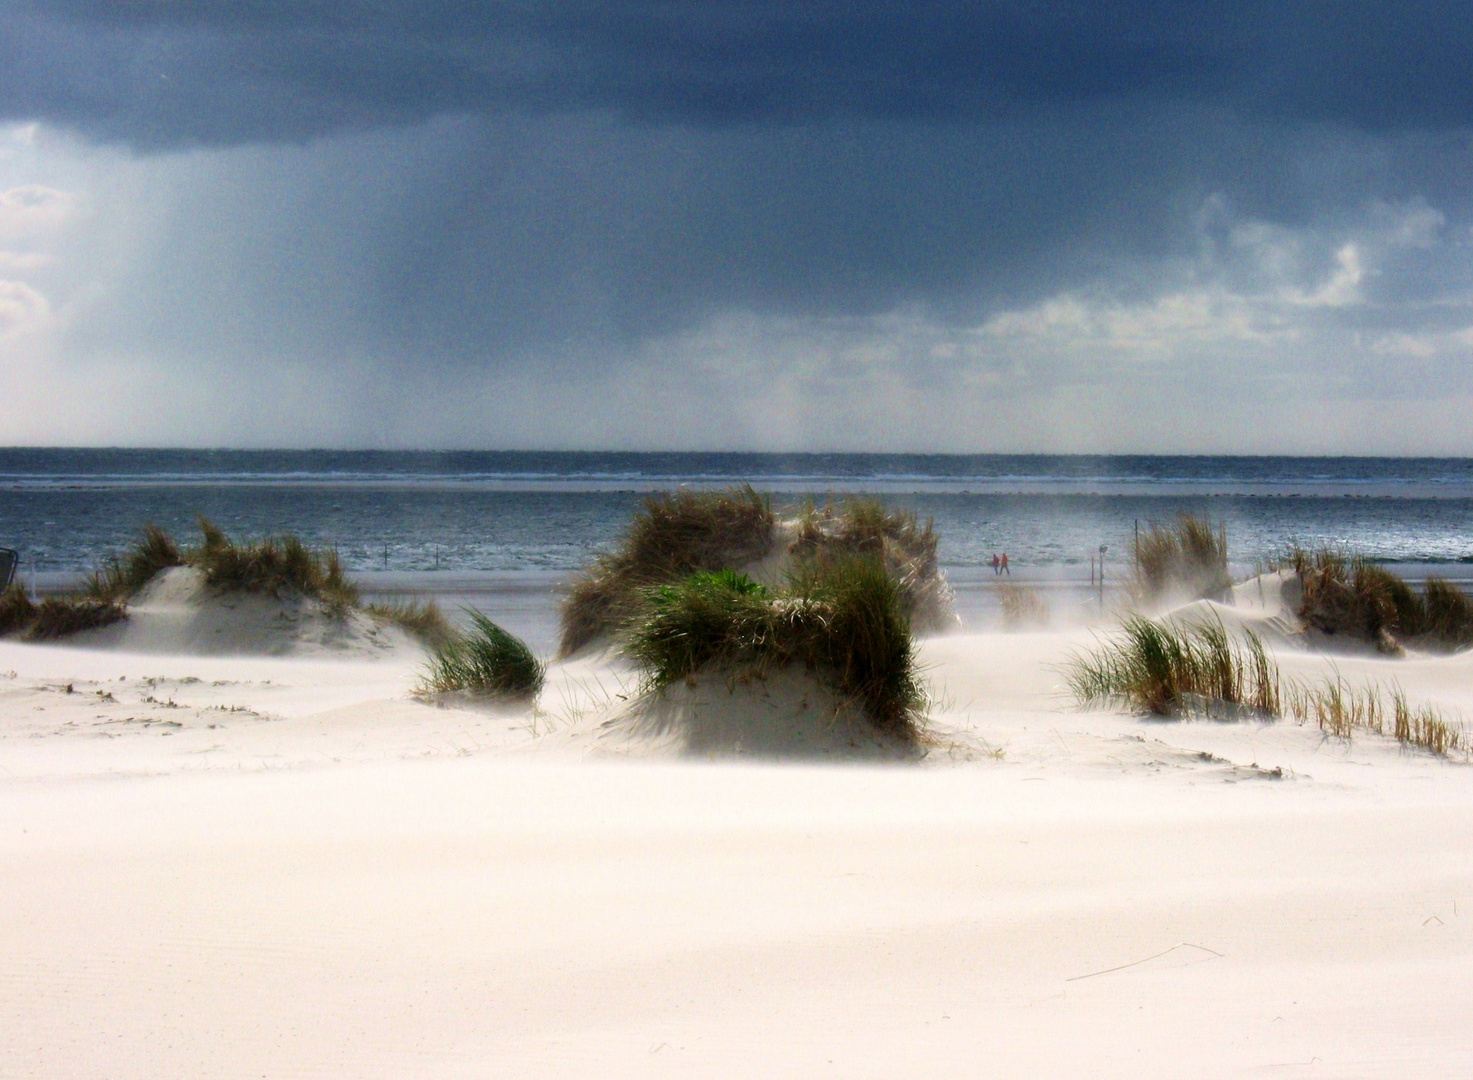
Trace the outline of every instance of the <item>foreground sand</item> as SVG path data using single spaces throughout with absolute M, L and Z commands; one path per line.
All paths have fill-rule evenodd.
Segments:
M 942 738 L 919 765 L 691 761 L 659 743 L 643 754 L 600 727 L 633 689 L 628 673 L 598 657 L 554 669 L 541 712 L 438 707 L 411 699 L 416 659 L 410 652 L 377 660 L 207 658 L 0 644 L 0 1076 L 33 1077 L 892 1077 L 1473 1076 L 1473 770 L 1374 738 L 1343 744 L 1293 724 L 1160 723 L 1069 706 L 1056 666 L 1089 632 L 935 638 L 924 649 Z M 1473 715 L 1473 658 L 1340 659 L 1347 678 L 1396 678 L 1413 696 Z M 1281 653 L 1291 673 L 1329 670 L 1323 657 Z

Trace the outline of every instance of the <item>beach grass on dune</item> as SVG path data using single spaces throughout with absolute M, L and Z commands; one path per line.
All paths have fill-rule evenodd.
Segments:
M 1312 552 L 1295 547 L 1288 558 L 1303 586 L 1299 615 L 1306 625 L 1328 635 L 1341 635 L 1374 643 L 1384 651 L 1397 652 L 1402 640 L 1417 640 L 1427 645 L 1456 649 L 1473 645 L 1473 602 L 1459 588 L 1440 578 L 1429 578 L 1421 595 L 1395 573 L 1364 558 L 1327 547 Z
M 998 587 L 998 596 L 1002 614 L 1002 623 L 1005 629 L 1012 630 L 1040 629 L 1047 626 L 1050 620 L 1049 604 L 1037 590 L 1028 586 L 1007 584 Z
M 898 585 L 899 595 L 915 630 L 927 631 L 947 626 L 952 622 L 952 594 L 939 570 L 939 538 L 931 519 L 922 523 L 915 512 L 887 506 L 876 498 L 850 496 L 820 507 L 810 503 L 801 509 L 789 553 L 797 563 L 840 561 L 863 555 L 878 559 Z
M 478 696 L 509 698 L 535 698 L 544 684 L 545 667 L 526 644 L 479 612 L 467 610 L 472 626 L 468 632 L 454 632 L 433 646 L 420 686 L 421 693 L 463 692 Z
M 614 552 L 601 556 L 569 585 L 562 608 L 560 655 L 569 656 L 586 645 L 636 624 L 648 611 L 650 588 L 676 584 L 694 574 L 747 569 L 773 553 L 782 531 L 768 499 L 747 486 L 721 491 L 681 491 L 648 498 Z M 887 507 L 877 499 L 845 498 L 821 507 L 806 504 L 793 524 L 793 539 L 783 553 L 791 564 L 842 562 L 857 556 L 874 557 L 895 580 L 908 617 L 916 629 L 936 629 L 953 621 L 951 592 L 939 570 L 937 537 L 932 522 L 921 523 L 914 513 Z
M 770 590 L 733 571 L 693 574 L 680 583 L 651 589 L 647 594 L 648 614 L 630 633 L 624 651 L 644 670 L 646 690 L 659 690 L 710 668 L 734 675 L 758 675 L 799 662 L 826 679 L 840 696 L 855 703 L 876 729 L 912 740 L 917 737 L 925 702 L 909 622 L 898 584 L 876 555 L 820 561 L 805 566 L 780 590 Z
M 123 602 L 143 588 L 158 573 L 166 569 L 184 565 L 184 556 L 168 533 L 151 522 L 144 526 L 142 538 L 124 555 L 110 559 L 88 579 L 84 591 L 89 596 L 99 601 Z
M 434 600 L 406 599 L 371 603 L 363 609 L 370 614 L 399 627 L 426 645 L 434 646 L 450 640 L 454 635 L 454 630 L 438 605 Z
M 120 602 L 96 599 L 85 595 L 74 597 L 48 597 L 36 606 L 34 618 L 26 632 L 26 637 L 32 640 L 54 640 L 84 631 L 105 627 L 126 618 L 126 610 Z
M 1419 747 L 1439 756 L 1473 756 L 1473 735 L 1461 720 L 1444 716 L 1438 708 L 1429 704 L 1413 705 L 1398 685 L 1387 689 L 1374 683 L 1355 688 L 1337 674 L 1315 686 L 1291 685 L 1285 694 L 1285 711 L 1301 723 L 1313 722 L 1328 735 L 1347 740 L 1359 733 L 1393 737 L 1403 745 Z
M 1091 653 L 1073 656 L 1067 668 L 1067 682 L 1076 699 L 1084 705 L 1107 702 L 1123 703 L 1155 715 L 1173 716 L 1199 709 L 1210 712 L 1228 707 L 1245 709 L 1275 717 L 1280 709 L 1280 682 L 1276 666 L 1269 659 L 1260 638 L 1248 630 L 1235 642 L 1219 621 L 1184 624 L 1156 621 L 1133 615 L 1122 623 L 1120 634 Z
M 775 518 L 769 500 L 747 485 L 724 491 L 681 491 L 648 496 L 614 552 L 601 556 L 569 585 L 562 605 L 560 654 L 566 656 L 624 626 L 644 609 L 644 589 L 678 581 L 694 573 L 740 567 L 765 557 L 774 545 Z
M 1259 638 L 1248 630 L 1235 642 L 1220 622 L 1182 625 L 1132 617 L 1124 621 L 1119 634 L 1090 653 L 1073 657 L 1066 671 L 1067 683 L 1080 705 L 1121 704 L 1158 716 L 1185 716 L 1197 713 L 1218 717 L 1251 715 L 1270 721 L 1287 715 L 1300 723 L 1313 723 L 1328 736 L 1347 740 L 1360 733 L 1394 737 L 1405 746 L 1416 746 L 1441 756 L 1473 754 L 1473 736 L 1459 719 L 1446 717 L 1432 704 L 1413 705 L 1399 687 L 1385 688 L 1373 682 L 1355 688 L 1337 674 L 1314 684 L 1283 679 Z
M 232 540 L 210 521 L 202 517 L 198 520 L 203 543 L 187 552 L 186 561 L 200 570 L 208 584 L 223 591 L 241 591 L 277 596 L 293 593 L 316 599 L 335 607 L 355 607 L 359 599 L 358 589 L 346 578 L 336 549 L 313 549 L 293 534 L 270 536 L 253 543 L 241 543 Z
M 39 603 L 33 602 L 20 585 L 15 584 L 0 595 L 0 636 L 19 635 L 31 641 L 53 640 L 86 630 L 96 629 L 118 622 L 126 617 L 126 610 L 120 601 L 96 597 L 88 594 L 47 597 Z
M 37 605 L 32 602 L 24 587 L 15 582 L 0 594 L 0 635 L 7 635 L 27 630 L 35 620 Z
M 1225 529 L 1220 526 L 1215 529 L 1203 519 L 1184 511 L 1171 523 L 1151 522 L 1140 533 L 1134 545 L 1134 574 L 1130 588 L 1138 602 L 1150 604 L 1179 597 L 1219 599 L 1233 586 L 1227 567 L 1227 543 Z

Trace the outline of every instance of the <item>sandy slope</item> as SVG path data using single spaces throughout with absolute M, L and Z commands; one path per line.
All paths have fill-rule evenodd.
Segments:
M 606 655 L 555 667 L 537 712 L 414 700 L 415 652 L 239 658 L 0 644 L 0 1076 L 996 1077 L 1473 1076 L 1473 769 L 1368 738 L 1342 745 L 1294 724 L 1164 723 L 1070 707 L 1058 666 L 1092 634 L 1081 631 L 960 635 L 927 641 L 922 656 L 939 699 L 936 742 L 920 764 L 704 763 L 737 749 L 634 728 L 634 676 Z M 1348 678 L 1397 679 L 1411 694 L 1473 714 L 1473 656 L 1337 659 Z M 1284 668 L 1310 676 L 1332 670 L 1327 658 L 1279 650 Z M 731 709 L 720 683 L 692 690 L 699 708 Z M 772 687 L 775 714 L 792 705 L 794 688 Z M 1274 619 L 1269 605 L 1233 617 Z

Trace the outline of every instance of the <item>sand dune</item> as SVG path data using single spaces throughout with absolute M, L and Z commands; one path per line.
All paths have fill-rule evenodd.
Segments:
M 638 700 L 635 673 L 606 653 L 554 665 L 537 709 L 418 700 L 413 649 L 340 650 L 314 636 L 293 655 L 220 656 L 149 651 L 164 632 L 140 622 L 105 647 L 0 645 L 0 1075 L 30 1077 L 284 1076 L 891 1077 L 1461 1076 L 1473 1069 L 1464 1005 L 1473 989 L 1473 771 L 1372 736 L 1345 743 L 1293 723 L 1162 722 L 1072 706 L 1060 666 L 1099 630 L 955 634 L 925 641 L 921 657 L 938 703 L 926 755 L 918 761 L 881 763 L 842 726 L 803 727 L 795 701 L 828 718 L 833 707 L 795 676 L 734 692 L 717 677 L 653 705 Z M 1395 680 L 1413 696 L 1473 716 L 1473 656 L 1331 657 L 1291 647 L 1289 634 L 1272 647 L 1286 674 Z M 1282 616 L 1268 598 L 1221 614 L 1259 623 Z

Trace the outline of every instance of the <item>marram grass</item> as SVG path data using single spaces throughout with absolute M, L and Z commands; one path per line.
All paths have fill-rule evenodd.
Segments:
M 432 647 L 451 639 L 455 633 L 435 600 L 406 599 L 368 604 L 363 610 L 374 616 L 399 627 L 426 645 Z
M 421 693 L 463 692 L 478 696 L 509 698 L 535 698 L 542 688 L 545 676 L 545 667 L 526 644 L 479 612 L 467 610 L 472 626 L 468 632 L 452 634 L 433 647 L 420 686 Z
M 1303 592 L 1299 614 L 1305 624 L 1327 635 L 1341 635 L 1374 643 L 1384 651 L 1397 652 L 1401 640 L 1415 640 L 1426 646 L 1459 649 L 1473 645 L 1473 602 L 1459 588 L 1440 578 L 1429 578 L 1421 595 L 1391 571 L 1362 557 L 1326 547 L 1313 552 L 1295 547 L 1288 557 L 1302 584 Z
M 184 557 L 168 533 L 150 522 L 144 526 L 143 535 L 137 544 L 122 556 L 109 559 L 106 564 L 89 578 L 84 591 L 93 599 L 112 602 L 123 602 L 138 592 L 157 574 L 166 569 L 183 565 Z
M 1179 715 L 1200 708 L 1240 707 L 1272 717 L 1279 713 L 1281 688 L 1277 668 L 1268 657 L 1260 637 L 1247 630 L 1239 642 L 1232 639 L 1220 621 L 1180 624 L 1132 616 L 1123 621 L 1120 634 L 1091 653 L 1073 657 L 1067 669 L 1068 686 L 1081 704 L 1112 703 L 1125 704 L 1156 715 Z
M 1400 687 L 1384 688 L 1374 683 L 1355 688 L 1337 675 L 1314 685 L 1283 679 L 1258 636 L 1245 630 L 1241 641 L 1233 641 L 1220 622 L 1180 625 L 1134 617 L 1123 623 L 1120 634 L 1089 654 L 1074 656 L 1065 672 L 1070 688 L 1080 705 L 1118 704 L 1161 716 L 1185 716 L 1196 712 L 1212 716 L 1251 714 L 1270 721 L 1287 715 L 1300 723 L 1313 723 L 1327 735 L 1347 740 L 1359 733 L 1393 737 L 1405 746 L 1419 747 L 1439 756 L 1473 756 L 1473 735 L 1459 719 L 1446 717 L 1432 704 L 1412 705 Z
M 630 630 L 624 651 L 643 670 L 646 690 L 659 690 L 708 668 L 758 675 L 799 662 L 829 682 L 840 696 L 854 702 L 877 729 L 909 739 L 916 739 L 925 703 L 908 616 L 899 586 L 877 556 L 807 564 L 782 590 L 771 591 L 732 571 L 693 574 L 680 583 L 651 589 L 646 596 L 648 615 Z
M 1138 601 L 1149 604 L 1180 597 L 1219 599 L 1232 587 L 1232 580 L 1227 567 L 1227 541 L 1223 527 L 1215 529 L 1206 521 L 1188 513 L 1182 513 L 1170 524 L 1151 522 L 1139 535 L 1134 546 L 1134 575 L 1130 588 Z
M 223 591 L 241 591 L 277 596 L 293 593 L 316 599 L 335 607 L 356 607 L 359 599 L 358 590 L 346 577 L 336 550 L 311 548 L 294 535 L 269 536 L 255 543 L 239 543 L 230 539 L 210 521 L 201 517 L 202 544 L 187 553 L 185 562 L 200 569 L 208 584 Z
M 768 500 L 747 485 L 727 491 L 685 491 L 649 496 L 613 552 L 599 557 L 569 585 L 561 610 L 560 655 L 567 656 L 623 627 L 644 613 L 646 589 L 677 582 L 692 574 L 740 567 L 763 558 L 773 547 L 776 520 Z
M 14 584 L 0 596 L 0 636 L 20 635 L 29 640 L 53 640 L 86 630 L 98 629 L 126 618 L 126 612 L 121 602 L 95 597 L 89 594 L 48 597 L 39 603 L 33 602 L 20 585 Z

